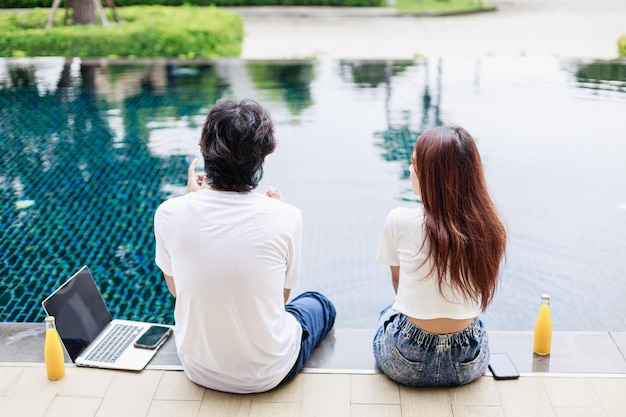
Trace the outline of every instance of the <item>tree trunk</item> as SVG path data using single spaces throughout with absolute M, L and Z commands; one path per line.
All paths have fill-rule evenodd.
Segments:
M 65 5 L 66 11 L 63 23 L 65 26 L 67 23 L 68 12 L 69 8 L 73 9 L 73 25 L 84 25 L 95 24 L 98 19 L 95 14 L 97 11 L 103 26 L 108 27 L 109 23 L 104 10 L 101 0 L 65 0 Z M 46 25 L 46 29 L 52 27 L 55 14 L 60 4 L 61 0 L 54 0 L 48 20 Z M 116 21 L 120 23 L 121 19 L 117 14 L 113 0 L 107 0 L 109 7 L 111 7 Z
M 95 24 L 96 22 L 95 12 L 95 8 L 93 0 L 72 0 L 73 14 L 73 24 L 78 25 Z

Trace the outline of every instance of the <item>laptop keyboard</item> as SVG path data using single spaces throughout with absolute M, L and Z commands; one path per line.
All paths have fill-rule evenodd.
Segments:
M 90 353 L 85 358 L 86 360 L 110 363 L 114 363 L 124 351 L 137 336 L 141 332 L 142 328 L 136 326 L 124 324 L 116 324 L 108 335 L 100 341 L 99 345 Z

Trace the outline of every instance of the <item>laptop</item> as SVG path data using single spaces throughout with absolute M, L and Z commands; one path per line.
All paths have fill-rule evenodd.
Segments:
M 158 349 L 135 348 L 133 344 L 153 323 L 124 320 L 113 320 L 88 266 L 84 266 L 42 302 L 43 309 L 47 315 L 55 317 L 57 330 L 68 355 L 77 366 L 82 366 L 126 370 L 142 370 L 154 356 Z

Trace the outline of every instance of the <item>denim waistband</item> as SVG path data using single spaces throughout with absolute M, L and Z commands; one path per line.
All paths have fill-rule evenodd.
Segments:
M 441 335 L 427 332 L 417 327 L 403 314 L 399 314 L 397 321 L 398 326 L 404 334 L 416 343 L 425 347 L 449 347 L 462 345 L 466 344 L 470 341 L 480 339 L 483 332 L 483 326 L 481 321 L 476 317 L 468 327 L 460 332 Z

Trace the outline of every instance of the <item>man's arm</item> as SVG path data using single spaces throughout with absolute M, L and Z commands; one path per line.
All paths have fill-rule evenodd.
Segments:
M 176 289 L 173 277 L 163 273 L 163 276 L 166 282 L 167 287 L 171 294 L 175 297 L 176 297 Z
M 285 202 L 284 198 L 281 193 L 278 189 L 272 186 L 269 186 L 265 194 L 266 196 Z M 291 289 L 285 288 L 284 289 L 284 303 L 286 304 L 289 298 Z

